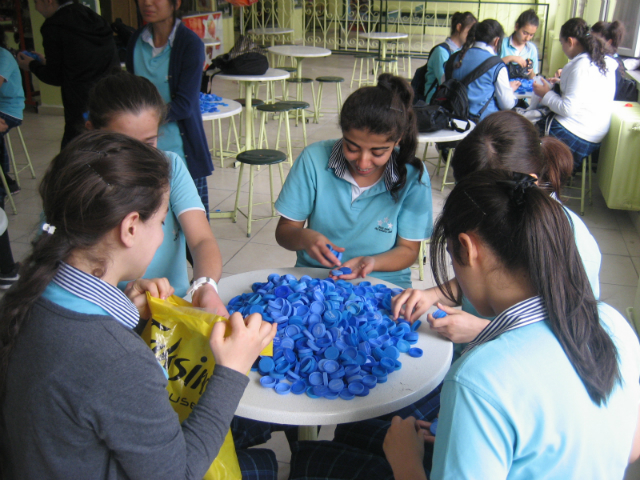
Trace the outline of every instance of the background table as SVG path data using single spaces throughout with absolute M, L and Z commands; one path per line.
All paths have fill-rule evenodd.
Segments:
M 290 74 L 283 70 L 269 68 L 265 74 L 261 75 L 238 75 L 218 74 L 215 78 L 232 81 L 238 81 L 245 84 L 245 150 L 253 150 L 254 127 L 253 122 L 253 111 L 252 102 L 254 85 L 259 82 L 270 82 L 278 80 L 283 80 L 289 78 Z
M 367 39 L 374 40 L 378 40 L 380 43 L 380 56 L 381 60 L 386 60 L 386 45 L 388 41 L 393 40 L 397 40 L 407 38 L 408 34 L 404 33 L 394 32 L 372 32 L 368 33 L 363 33 L 358 36 Z
M 230 99 L 223 99 L 220 102 L 229 105 L 225 107 L 226 106 L 217 105 L 218 112 L 203 113 L 202 118 L 203 122 L 207 121 L 211 121 L 212 142 L 212 152 L 215 156 L 215 141 L 216 137 L 215 128 L 215 121 L 218 120 L 218 136 L 220 144 L 219 155 L 220 155 L 221 167 L 224 167 L 223 160 L 223 148 L 221 122 L 221 119 L 234 116 L 242 112 L 242 106 L 240 103 Z M 237 148 L 239 151 L 240 145 L 234 120 L 232 124 L 234 130 Z M 231 129 L 231 123 L 229 128 Z
M 277 55 L 288 56 L 294 57 L 296 61 L 297 77 L 302 79 L 302 61 L 306 58 L 310 58 L 325 57 L 331 55 L 331 51 L 325 48 L 309 46 L 287 45 L 270 46 L 267 50 Z
M 275 43 L 275 37 L 278 35 L 283 35 L 283 39 L 286 34 L 294 33 L 294 29 L 287 28 L 268 27 L 264 28 L 251 29 L 247 33 L 257 36 L 270 36 L 270 41 L 272 47 Z
M 418 331 L 419 339 L 415 347 L 421 348 L 425 352 L 421 358 L 414 358 L 402 353 L 399 359 L 403 365 L 400 370 L 390 374 L 387 382 L 378 385 L 366 396 L 347 401 L 340 398 L 333 400 L 323 398 L 313 399 L 304 394 L 300 395 L 289 394 L 281 397 L 272 389 L 263 388 L 259 382 L 260 376 L 258 372 L 249 372 L 250 381 L 240 402 L 236 414 L 243 417 L 266 422 L 304 426 L 313 426 L 309 428 L 300 428 L 301 439 L 314 439 L 317 435 L 317 425 L 326 425 L 359 421 L 390 413 L 407 406 L 424 397 L 441 383 L 450 366 L 452 357 L 452 343 L 429 329 L 425 314 L 422 318 L 423 322 Z M 314 278 L 326 278 L 330 271 L 320 268 L 284 268 L 282 269 L 253 271 L 224 278 L 219 281 L 220 296 L 225 304 L 232 298 L 242 293 L 251 292 L 251 285 L 255 282 L 267 282 L 268 274 L 275 273 L 280 275 L 291 274 L 299 278 L 303 275 L 308 275 Z M 372 277 L 349 281 L 355 284 L 366 279 L 373 284 L 381 283 L 391 287 L 396 286 Z

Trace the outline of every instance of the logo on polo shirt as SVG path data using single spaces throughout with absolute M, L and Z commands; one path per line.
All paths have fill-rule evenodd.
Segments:
M 378 220 L 377 223 L 378 224 L 375 230 L 385 233 L 392 233 L 393 231 L 393 224 L 389 222 L 389 221 L 388 217 L 386 217 L 382 220 Z

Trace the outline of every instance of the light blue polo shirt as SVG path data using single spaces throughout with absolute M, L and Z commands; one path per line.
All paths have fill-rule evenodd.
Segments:
M 420 241 L 431 237 L 433 224 L 430 181 L 426 172 L 419 179 L 419 171 L 407 164 L 407 177 L 405 186 L 398 194 L 398 202 L 394 201 L 384 182 L 380 181 L 352 201 L 352 184 L 344 178 L 339 178 L 327 164 L 336 140 L 328 140 L 315 143 L 305 148 L 295 162 L 286 180 L 275 206 L 280 214 L 294 221 L 308 221 L 308 227 L 323 234 L 336 245 L 346 249 L 343 255 L 343 263 L 354 257 L 375 255 L 389 251 L 395 246 L 398 237 L 413 241 Z M 403 288 L 411 287 L 410 269 L 406 269 L 394 272 L 372 272 L 371 276 L 393 283 Z M 296 267 L 314 267 L 325 268 L 303 250 L 297 252 Z
M 503 58 L 507 56 L 519 56 L 526 59 L 531 59 L 533 63 L 532 67 L 535 74 L 539 74 L 539 66 L 537 46 L 531 41 L 526 42 L 520 53 L 512 43 L 512 36 L 508 36 L 503 39 L 502 43 L 500 56 Z
M 597 301 L 600 295 L 599 276 L 599 272 L 601 264 L 601 253 L 596 241 L 581 218 L 571 210 L 563 206 L 564 211 L 572 223 L 576 245 L 586 273 L 596 299 Z M 464 295 L 461 304 L 462 310 L 477 317 L 491 320 L 495 317 L 485 317 L 479 314 L 475 308 Z M 467 344 L 462 342 L 461 344 L 454 344 L 454 360 L 458 358 Z
M 427 67 L 427 71 L 425 77 L 425 87 L 426 103 L 430 103 L 430 101 L 441 80 L 444 75 L 444 66 L 450 57 L 451 54 L 454 53 L 460 49 L 451 39 L 449 36 L 445 41 L 451 50 L 450 54 L 445 47 L 441 46 L 434 48 L 432 53 L 428 60 Z M 436 82 L 434 88 L 431 88 L 435 81 Z
M 24 100 L 25 100 L 20 70 L 16 60 L 10 52 L 4 48 L 0 48 L 0 77 L 4 78 L 4 82 L 0 88 L 0 112 L 20 120 L 23 120 Z
M 152 46 L 153 41 L 148 26 L 139 36 L 134 49 L 134 63 L 136 75 L 144 77 L 151 81 L 156 87 L 165 103 L 169 104 L 172 100 L 169 85 L 169 64 L 173 41 L 179 20 L 177 19 L 167 44 L 161 52 Z M 157 149 L 174 152 L 184 161 L 184 150 L 182 137 L 177 122 L 166 122 L 160 126 Z
M 170 186 L 170 209 L 163 226 L 164 238 L 142 278 L 156 278 L 167 277 L 177 296 L 184 297 L 190 285 L 188 277 L 186 254 L 186 240 L 178 219 L 181 214 L 191 210 L 200 210 L 205 215 L 203 205 L 193 181 L 183 160 L 173 152 L 164 152 L 172 166 L 172 174 Z M 120 282 L 118 287 L 123 290 L 128 282 Z
M 476 347 L 455 362 L 445 377 L 441 398 L 441 408 L 433 458 L 432 480 L 452 479 L 517 479 L 558 480 L 587 478 L 598 479 L 624 478 L 637 421 L 640 398 L 640 348 L 637 337 L 626 320 L 612 307 L 599 302 L 598 309 L 601 322 L 610 333 L 618 350 L 622 385 L 616 385 L 605 406 L 598 406 L 592 402 L 583 384 L 547 322 L 543 321 L 503 333 L 500 337 Z

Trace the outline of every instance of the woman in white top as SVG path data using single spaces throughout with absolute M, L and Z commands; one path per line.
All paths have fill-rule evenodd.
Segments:
M 561 94 L 555 93 L 547 83 L 534 83 L 534 93 L 541 98 L 540 105 L 546 106 L 557 114 L 550 126 L 549 134 L 563 141 L 571 150 L 574 157 L 574 170 L 579 169 L 584 158 L 596 150 L 609 129 L 615 91 L 615 71 L 618 65 L 613 58 L 606 56 L 606 48 L 603 40 L 595 35 L 591 35 L 589 28 L 583 19 L 573 17 L 561 27 L 560 40 L 564 52 L 571 61 L 563 68 L 560 83 Z

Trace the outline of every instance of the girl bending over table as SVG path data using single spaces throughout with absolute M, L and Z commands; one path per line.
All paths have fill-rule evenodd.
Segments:
M 410 266 L 416 261 L 421 242 L 431 235 L 432 211 L 430 182 L 421 162 L 416 158 L 417 132 L 412 105 L 413 92 L 405 79 L 388 74 L 379 76 L 378 85 L 360 88 L 349 96 L 341 110 L 340 125 L 343 135 L 342 139 L 317 142 L 306 148 L 297 159 L 286 180 L 275 207 L 281 216 L 276 232 L 276 238 L 281 247 L 298 252 L 297 267 L 348 267 L 352 272 L 338 277 L 347 280 L 370 275 L 406 288 L 411 286 Z M 341 262 L 328 246 L 339 252 L 345 252 Z

